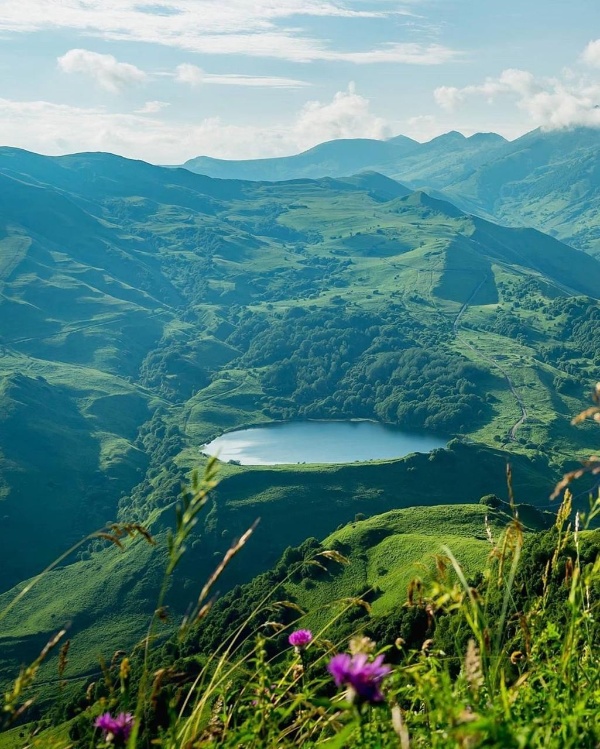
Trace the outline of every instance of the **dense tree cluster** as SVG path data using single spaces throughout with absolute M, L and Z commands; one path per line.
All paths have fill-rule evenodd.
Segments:
M 563 298 L 555 300 L 552 306 L 552 313 L 557 314 L 563 314 L 566 318 L 561 328 L 561 340 L 568 342 L 571 347 L 577 351 L 579 355 L 596 361 L 596 366 L 600 363 L 598 359 L 600 338 L 600 303 L 582 297 L 574 299 Z
M 426 330 L 401 307 L 395 306 L 378 313 L 342 308 L 320 308 L 311 312 L 299 307 L 293 308 L 282 319 L 270 320 L 255 315 L 244 319 L 229 341 L 245 351 L 241 362 L 245 366 L 261 369 L 264 390 L 266 394 L 265 407 L 273 418 L 370 418 L 412 429 L 424 429 L 442 433 L 461 432 L 486 418 L 489 406 L 481 395 L 481 383 L 488 375 L 437 339 L 441 331 Z

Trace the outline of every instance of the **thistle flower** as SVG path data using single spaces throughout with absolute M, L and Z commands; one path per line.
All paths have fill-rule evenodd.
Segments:
M 357 698 L 361 701 L 374 703 L 383 701 L 383 695 L 380 689 L 381 683 L 391 670 L 390 666 L 383 664 L 383 655 L 377 656 L 371 663 L 365 653 L 358 653 L 354 655 L 342 654 L 335 655 L 328 665 L 328 670 L 338 687 L 346 686 L 349 701 L 353 701 Z
M 313 640 L 312 631 L 305 629 L 293 631 L 289 636 L 288 641 L 291 646 L 295 647 L 296 651 L 299 652 L 303 651 Z
M 134 724 L 134 716 L 130 713 L 120 713 L 117 717 L 113 718 L 109 712 L 107 712 L 97 718 L 94 724 L 94 726 L 102 731 L 104 740 L 108 743 L 116 742 L 123 745 L 127 742 Z

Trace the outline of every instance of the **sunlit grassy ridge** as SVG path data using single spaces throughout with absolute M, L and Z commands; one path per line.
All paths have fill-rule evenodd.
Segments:
M 376 590 L 376 595 L 371 598 L 372 616 L 378 617 L 398 609 L 405 603 L 409 584 L 416 577 L 428 583 L 435 577 L 436 559 L 444 554 L 443 547 L 449 547 L 462 563 L 466 576 L 473 577 L 483 569 L 490 550 L 490 543 L 485 529 L 486 517 L 492 532 L 499 536 L 506 525 L 506 516 L 488 507 L 470 504 L 453 506 L 415 507 L 388 512 L 374 517 L 349 523 L 323 540 L 323 547 L 339 549 L 350 561 L 350 565 L 334 568 L 331 579 L 318 577 L 318 585 L 311 581 L 310 575 L 304 582 L 286 584 L 278 597 L 294 600 L 308 612 L 320 612 L 307 616 L 307 622 L 318 629 L 332 617 L 328 606 L 333 601 L 347 598 Z M 540 515 L 538 528 L 544 523 Z

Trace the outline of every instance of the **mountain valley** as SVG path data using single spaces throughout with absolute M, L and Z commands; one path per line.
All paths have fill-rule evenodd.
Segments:
M 562 203 L 547 187 L 557 169 L 560 137 L 534 133 L 517 146 L 496 136 L 447 137 L 423 146 L 406 139 L 378 142 L 326 144 L 291 162 L 213 164 L 215 177 L 192 173 L 210 162 L 168 169 L 99 152 L 52 158 L 8 148 L 0 149 L 0 510 L 2 525 L 0 610 L 65 549 L 113 520 L 144 524 L 160 543 L 156 552 L 139 538 L 119 550 L 96 538 L 39 581 L 28 599 L 2 621 L 2 679 L 35 654 L 58 626 L 69 623 L 71 688 L 97 672 L 97 653 L 132 648 L 144 635 L 165 564 L 164 540 L 174 518 L 173 508 L 192 471 L 207 466 L 201 447 L 224 431 L 279 421 L 364 419 L 451 438 L 446 448 L 399 459 L 342 465 L 220 466 L 218 485 L 194 534 L 169 596 L 173 614 L 182 615 L 228 547 L 261 517 L 256 533 L 218 582 L 222 593 L 273 569 L 286 551 L 314 538 L 327 545 L 336 540 L 364 558 L 337 587 L 345 597 L 377 584 L 382 592 L 374 617 L 387 615 L 403 599 L 411 565 L 428 564 L 444 540 L 444 519 L 452 518 L 474 572 L 486 554 L 480 497 L 493 494 L 509 502 L 505 463 L 512 464 L 512 489 L 536 528 L 545 526 L 553 483 L 597 446 L 597 430 L 591 422 L 571 427 L 571 417 L 585 407 L 599 368 L 600 268 L 597 224 L 593 223 L 595 145 L 580 133 L 561 136 L 581 139 L 553 188 L 571 195 Z M 379 527 L 394 527 L 393 558 L 406 556 L 409 571 L 399 576 L 384 566 Z M 56 658 L 41 669 L 43 707 L 55 688 Z M 311 584 L 288 590 L 303 606 L 312 603 Z M 582 484 L 575 501 L 584 506 L 590 484 Z M 546 226 L 555 237 L 521 225 Z M 313 599 L 331 596 L 325 587 Z

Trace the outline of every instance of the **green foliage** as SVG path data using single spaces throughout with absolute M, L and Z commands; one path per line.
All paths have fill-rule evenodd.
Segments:
M 479 500 L 480 504 L 493 509 L 497 509 L 501 504 L 500 498 L 493 494 L 488 494 L 484 496 Z
M 481 395 L 487 379 L 486 372 L 445 346 L 432 330 L 425 330 L 403 310 L 383 310 L 378 314 L 348 311 L 344 314 L 327 308 L 309 316 L 302 308 L 292 308 L 284 319 L 272 323 L 252 317 L 237 329 L 231 338 L 232 344 L 245 350 L 241 364 L 261 368 L 266 410 L 274 418 L 374 418 L 410 429 L 423 429 L 444 434 L 468 431 L 489 416 L 489 407 Z
M 313 628 L 313 639 L 306 649 L 294 652 L 287 643 L 287 633 L 309 621 L 294 601 L 276 599 L 294 575 L 302 579 L 332 575 L 332 564 L 348 562 L 338 551 L 327 552 L 312 538 L 297 549 L 287 549 L 277 569 L 257 581 L 251 595 L 235 590 L 219 609 L 220 621 L 189 633 L 184 641 L 164 644 L 151 665 L 154 681 L 143 711 L 135 713 L 136 727 L 128 746 L 156 745 L 175 749 L 185 743 L 231 747 L 360 746 L 369 749 L 403 746 L 463 747 L 595 747 L 600 737 L 597 724 L 600 632 L 596 618 L 600 589 L 600 534 L 584 527 L 600 514 L 600 497 L 585 517 L 579 514 L 571 526 L 571 496 L 567 493 L 552 530 L 526 534 L 517 517 L 498 519 L 487 526 L 488 559 L 475 582 L 470 580 L 449 546 L 436 560 L 436 572 L 427 583 L 416 578 L 409 588 L 406 604 L 369 624 L 359 619 L 343 618 L 360 600 L 345 598 L 346 607 L 320 628 Z M 129 710 L 130 697 L 143 673 L 135 662 L 120 653 L 104 670 L 103 682 L 55 714 L 56 725 L 41 731 L 32 743 L 41 749 L 99 742 L 92 720 L 103 711 Z M 336 689 L 326 667 L 334 654 L 347 650 L 369 662 L 378 653 L 392 668 L 382 680 L 383 700 L 371 705 L 355 691 Z M 239 624 L 228 633 L 224 617 L 233 607 L 232 620 Z M 466 530 L 459 513 L 451 521 Z M 196 655 L 199 643 L 207 647 L 206 655 Z M 398 517 L 398 530 L 409 520 Z M 378 526 L 390 529 L 389 517 Z M 10 747 L 11 735 L 0 746 Z

